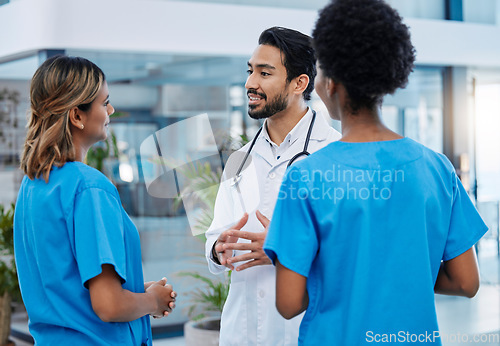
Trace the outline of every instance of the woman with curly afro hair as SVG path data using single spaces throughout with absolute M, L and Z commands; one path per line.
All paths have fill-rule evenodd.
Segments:
M 479 288 L 479 274 L 473 245 L 486 233 L 487 228 L 469 198 L 448 159 L 409 138 L 405 138 L 387 128 L 381 120 L 380 107 L 384 96 L 406 85 L 415 60 L 415 51 L 411 43 L 409 30 L 397 12 L 381 0 L 334 0 L 320 12 L 313 34 L 318 70 L 315 86 L 331 117 L 342 122 L 342 138 L 291 167 L 283 182 L 264 248 L 277 267 L 276 309 L 288 319 L 306 310 L 300 329 L 299 345 L 359 345 L 377 342 L 411 342 L 441 344 L 434 302 L 434 293 L 473 297 Z

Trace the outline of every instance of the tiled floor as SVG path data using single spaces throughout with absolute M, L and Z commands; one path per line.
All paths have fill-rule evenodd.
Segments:
M 490 345 L 500 346 L 500 287 L 497 285 L 483 285 L 478 293 L 473 299 L 447 296 L 436 296 L 436 301 L 439 324 L 444 346 L 457 346 L 467 344 Z M 486 340 L 489 336 L 491 343 L 469 342 L 475 338 Z M 497 335 L 487 336 L 491 333 L 495 333 Z
M 185 342 L 184 337 L 176 337 L 172 338 L 156 340 L 153 340 L 153 346 L 185 346 Z
M 497 251 L 496 243 L 491 240 L 486 241 L 482 241 L 478 258 L 481 272 L 481 286 L 477 296 L 471 299 L 459 297 L 436 295 L 436 303 L 440 328 L 440 332 L 443 337 L 443 345 L 448 346 L 460 346 L 468 344 L 473 345 L 491 345 L 500 346 L 500 258 Z

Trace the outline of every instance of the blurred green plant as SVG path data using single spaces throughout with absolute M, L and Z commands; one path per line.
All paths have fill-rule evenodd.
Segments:
M 104 160 L 107 158 L 119 158 L 120 152 L 118 147 L 116 135 L 110 127 L 109 129 L 109 136 L 103 141 L 97 143 L 90 148 L 87 153 L 85 160 L 86 164 L 99 170 L 100 172 L 105 173 L 103 170 L 104 168 Z M 129 113 L 125 112 L 115 111 L 109 118 L 117 118 L 128 117 Z
M 14 256 L 13 226 L 14 218 L 14 213 L 15 207 L 13 202 L 8 209 L 2 204 L 0 204 L 0 296 L 7 292 L 14 301 L 21 301 L 21 297 L 17 275 Z
M 215 201 L 218 191 L 218 187 L 222 174 L 222 170 L 218 169 L 214 170 L 208 162 L 191 162 L 183 166 L 178 171 L 190 183 L 181 191 L 181 195 L 192 194 L 200 204 L 200 212 L 193 227 L 198 235 L 197 237 L 204 242 L 206 239 L 204 235 L 205 231 L 209 228 L 213 220 Z M 182 197 L 176 196 L 173 207 L 178 208 L 182 202 Z
M 210 315 L 210 313 L 220 315 L 221 313 L 229 292 L 230 280 L 231 271 L 227 272 L 225 281 L 218 281 L 202 275 L 197 272 L 180 272 L 176 275 L 183 277 L 189 277 L 202 282 L 202 286 L 188 292 L 187 295 L 190 299 L 190 303 L 188 309 L 188 316 L 191 320 L 196 321 L 204 318 Z
M 104 165 L 104 160 L 109 157 L 115 158 L 119 158 L 119 151 L 116 137 L 113 131 L 109 130 L 110 135 L 105 140 L 98 143 L 89 148 L 86 158 L 86 163 L 90 166 L 95 168 L 100 171 L 104 173 L 103 169 Z

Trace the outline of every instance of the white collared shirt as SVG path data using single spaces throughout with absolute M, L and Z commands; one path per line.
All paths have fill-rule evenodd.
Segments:
M 249 156 L 237 184 L 234 183 L 235 173 L 249 148 L 250 143 L 231 155 L 226 165 L 216 200 L 213 221 L 206 233 L 206 256 L 210 272 L 217 274 L 224 272 L 228 268 L 216 264 L 211 257 L 211 250 L 220 233 L 233 225 L 247 212 L 250 216 L 242 231 L 257 232 L 265 231 L 254 212 L 258 210 L 269 219 L 271 219 L 288 161 L 299 152 L 303 151 L 306 136 L 313 115 L 310 109 L 285 138 L 285 141 L 278 146 L 270 141 L 265 125 Z M 223 309 L 220 336 L 220 345 L 224 346 L 267 345 L 271 346 L 284 345 L 297 345 L 300 324 L 303 314 L 289 320 L 283 319 L 275 307 L 275 268 L 272 264 L 248 268 L 240 272 L 233 271 L 231 275 L 231 284 L 228 298 Z M 317 113 L 307 151 L 312 153 L 339 139 L 341 135 L 329 125 L 324 117 Z M 242 251 L 235 251 L 235 256 L 242 254 Z M 239 242 L 247 241 L 240 238 Z
M 310 117 L 306 115 L 302 117 L 292 130 L 287 134 L 282 143 L 278 145 L 272 141 L 267 130 L 267 126 L 265 125 L 263 126 L 262 135 L 265 140 L 269 143 L 271 149 L 276 160 L 280 160 L 283 155 L 290 147 L 295 141 L 299 139 L 300 135 L 307 132 L 309 128 L 312 116 L 312 113 Z M 320 114 L 316 117 L 321 116 Z

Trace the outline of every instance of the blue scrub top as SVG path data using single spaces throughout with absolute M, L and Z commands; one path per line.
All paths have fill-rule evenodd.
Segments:
M 14 227 L 15 256 L 22 296 L 29 316 L 29 329 L 37 344 L 44 345 L 131 345 L 152 344 L 150 319 L 147 315 L 132 322 L 103 322 L 92 309 L 87 281 L 101 273 L 103 264 L 112 264 L 123 282 L 123 288 L 138 293 L 144 293 L 140 241 L 138 231 L 122 207 L 116 188 L 102 173 L 82 163 L 70 162 L 59 168 L 53 167 L 48 184 L 42 179 L 23 178 L 16 205 Z
M 447 158 L 409 139 L 391 141 L 360 143 L 335 142 L 292 166 L 287 173 L 282 185 L 264 248 L 273 263 L 277 257 L 282 265 L 307 278 L 309 305 L 300 328 L 299 343 L 303 345 L 355 345 L 396 342 L 440 344 L 434 297 L 434 286 L 442 260 L 450 260 L 472 247 L 486 232 L 487 228 L 475 208 Z

